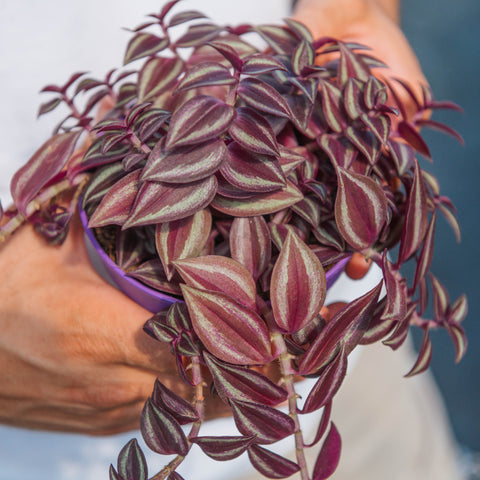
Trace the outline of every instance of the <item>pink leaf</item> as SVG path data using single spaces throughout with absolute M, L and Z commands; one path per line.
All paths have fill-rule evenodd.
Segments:
M 150 154 L 142 173 L 142 180 L 180 184 L 192 182 L 203 179 L 215 173 L 220 167 L 227 157 L 227 149 L 224 142 L 218 139 L 214 139 L 205 143 L 165 150 L 162 140 L 157 143 Z
M 269 214 L 279 211 L 292 205 L 303 199 L 303 195 L 299 189 L 292 183 L 287 180 L 287 186 L 282 190 L 274 192 L 258 194 L 250 198 L 242 199 L 227 198 L 217 195 L 211 204 L 213 208 L 229 215 L 241 217 L 249 217 Z
M 271 301 L 276 324 L 286 333 L 293 333 L 299 330 L 309 323 L 319 312 L 324 302 L 326 294 L 326 281 L 325 272 L 318 258 L 300 238 L 289 231 L 285 242 L 273 270 L 271 282 Z
M 232 259 L 224 256 L 209 255 L 195 258 L 187 258 L 180 260 L 174 262 L 175 267 L 187 285 L 204 290 L 226 294 L 238 302 L 254 310 L 256 309 L 256 287 L 253 279 L 249 272 L 243 265 Z
M 233 259 L 245 266 L 252 276 L 255 282 L 267 267 L 271 258 L 271 242 L 269 230 L 265 220 L 262 216 L 257 216 L 248 218 L 237 217 L 233 220 L 229 236 L 231 255 Z
M 130 214 L 123 227 L 124 229 L 139 226 L 172 221 L 181 219 L 191 215 L 203 209 L 210 204 L 216 192 L 217 183 L 214 176 L 199 181 L 186 184 L 171 185 L 152 182 L 144 182 L 139 189 Z
M 229 128 L 235 117 L 235 109 L 231 106 L 220 100 L 214 97 L 206 95 L 199 95 L 184 103 L 172 116 L 168 133 L 165 145 L 167 149 L 200 143 L 213 139 L 224 132 Z
M 177 260 L 198 256 L 203 249 L 210 235 L 212 220 L 210 212 L 204 208 L 191 216 L 183 219 L 170 222 L 166 222 L 157 224 L 155 234 L 155 239 L 157 251 L 164 267 L 168 279 L 171 280 L 173 276 L 174 270 L 173 262 Z
M 332 421 L 330 430 L 324 442 L 321 450 L 317 458 L 312 476 L 312 480 L 324 480 L 328 478 L 333 474 L 337 467 L 339 462 L 341 450 L 341 439 L 337 429 L 336 428 L 334 423 Z
M 61 171 L 72 156 L 81 131 L 74 131 L 55 135 L 45 142 L 34 154 L 25 165 L 20 168 L 13 176 L 10 187 L 12 197 L 19 211 L 26 215 L 26 210 L 29 203 L 45 185 Z
M 415 167 L 413 181 L 412 185 L 408 194 L 408 200 L 402 234 L 398 258 L 400 262 L 404 262 L 409 258 L 417 251 L 424 239 L 428 226 L 428 212 L 427 195 L 420 167 L 417 160 L 415 158 Z
M 182 292 L 188 308 L 194 329 L 201 341 L 210 352 L 220 359 L 230 363 L 243 365 L 248 364 L 264 364 L 272 361 L 272 354 L 268 329 L 262 318 L 253 310 L 237 302 L 229 296 L 221 293 L 205 291 L 182 284 Z
M 421 136 L 412 124 L 404 121 L 398 123 L 397 129 L 399 133 L 403 139 L 407 141 L 410 145 L 427 158 L 431 160 L 431 154 L 429 149 L 427 145 Z
M 139 73 L 138 86 L 138 96 L 140 102 L 145 102 L 157 97 L 173 85 L 184 68 L 184 61 L 177 57 L 170 58 L 156 57 L 149 60 L 142 68 Z
M 279 148 L 275 135 L 268 121 L 254 110 L 247 107 L 237 108 L 237 115 L 229 130 L 230 136 L 240 145 L 245 149 L 255 153 L 276 156 L 280 155 Z
M 135 170 L 122 178 L 113 185 L 107 192 L 89 220 L 89 228 L 101 227 L 114 224 L 119 225 L 123 225 L 129 216 L 131 209 L 137 195 L 140 184 L 139 178 L 140 176 L 140 170 Z
M 289 477 L 300 470 L 300 467 L 295 463 L 277 454 L 257 445 L 252 445 L 248 450 L 249 459 L 254 468 L 264 476 L 275 479 L 279 479 Z
M 338 228 L 344 239 L 356 250 L 360 251 L 372 246 L 377 239 L 386 220 L 387 212 L 387 200 L 382 188 L 371 178 L 337 167 L 338 187 L 335 205 L 335 217 Z

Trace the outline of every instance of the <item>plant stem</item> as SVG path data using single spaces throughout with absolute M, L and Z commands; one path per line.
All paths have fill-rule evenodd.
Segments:
M 129 130 L 128 133 L 132 142 L 132 143 L 136 148 L 144 153 L 148 154 L 152 151 L 151 150 L 146 144 L 141 141 L 133 131 Z
M 204 418 L 204 399 L 203 388 L 204 384 L 202 375 L 201 373 L 200 360 L 198 356 L 194 356 L 192 359 L 192 379 L 195 386 L 195 397 L 193 403 L 198 413 L 199 419 L 193 423 L 192 427 L 188 435 L 188 439 L 195 437 L 198 435 L 201 426 Z M 185 457 L 180 455 L 178 455 L 159 472 L 149 480 L 163 480 L 174 471 L 181 464 Z
M 34 199 L 27 205 L 25 214 L 19 212 L 8 221 L 0 230 L 0 244 L 6 241 L 7 238 L 11 235 L 32 215 L 39 210 L 44 203 L 61 193 L 85 182 L 89 176 L 88 174 L 80 174 L 72 181 L 66 178 L 54 185 L 52 185 L 44 190 Z
M 274 332 L 272 335 L 272 341 L 279 355 L 280 368 L 284 385 L 288 393 L 289 416 L 293 419 L 295 426 L 295 434 L 296 458 L 299 466 L 302 480 L 310 480 L 307 468 L 307 463 L 305 458 L 304 447 L 305 443 L 303 438 L 303 434 L 300 426 L 297 411 L 297 395 L 294 386 L 294 371 L 291 364 L 291 360 L 292 356 L 288 353 L 284 338 L 280 332 Z

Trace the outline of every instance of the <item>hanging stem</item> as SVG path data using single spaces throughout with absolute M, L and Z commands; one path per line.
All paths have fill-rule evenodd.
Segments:
M 0 230 L 0 244 L 6 241 L 7 238 L 12 234 L 32 215 L 42 207 L 42 205 L 54 197 L 65 191 L 82 184 L 89 178 L 89 174 L 80 174 L 71 182 L 67 177 L 58 183 L 49 187 L 44 190 L 34 199 L 27 205 L 25 214 L 19 212 L 8 221 Z M 78 189 L 79 194 L 80 189 Z
M 272 341 L 279 355 L 280 368 L 284 385 L 288 393 L 288 398 L 289 416 L 293 419 L 295 426 L 295 435 L 296 457 L 300 470 L 302 480 L 310 480 L 308 472 L 304 449 L 305 444 L 302 431 L 299 422 L 297 410 L 297 395 L 294 386 L 294 371 L 291 364 L 292 357 L 288 352 L 283 336 L 279 331 L 272 334 Z
M 198 356 L 194 356 L 192 359 L 192 379 L 195 386 L 195 397 L 193 403 L 197 411 L 199 418 L 196 422 L 194 422 L 188 435 L 188 439 L 198 436 L 198 434 L 204 418 L 204 396 L 203 389 L 204 385 L 202 373 L 201 374 L 200 360 Z M 178 455 L 159 472 L 149 480 L 163 480 L 174 471 L 181 464 L 185 457 L 180 455 Z

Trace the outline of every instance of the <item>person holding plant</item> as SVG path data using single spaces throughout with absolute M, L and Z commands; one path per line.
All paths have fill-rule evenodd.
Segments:
M 0 376 L 0 423 L 33 429 L 75 432 L 93 435 L 109 435 L 137 428 L 141 410 L 157 377 L 169 388 L 181 395 L 186 395 L 185 388 L 179 381 L 173 357 L 142 331 L 142 326 L 150 314 L 102 280 L 90 265 L 83 241 L 83 233 L 79 222 L 76 218 L 64 243 L 59 247 L 49 246 L 28 226 L 23 227 L 0 248 L 0 269 L 8 273 L 0 285 L 0 364 L 4 367 Z M 394 0 L 298 0 L 292 17 L 310 27 L 314 36 L 330 36 L 348 42 L 361 43 L 372 47 L 372 54 L 391 67 L 377 74 L 387 80 L 398 77 L 408 82 L 416 93 L 427 83 L 417 59 L 399 27 L 399 4 Z M 398 478 L 430 478 L 450 480 L 460 478 L 455 469 L 448 429 L 444 424 L 442 407 L 435 400 L 437 393 L 427 379 L 414 379 L 418 384 L 413 394 L 409 392 L 408 379 L 403 393 L 408 403 L 415 399 L 422 405 L 434 405 L 435 417 L 430 417 L 424 427 L 429 439 L 433 437 L 444 439 L 435 444 L 438 448 L 416 472 L 411 470 L 419 459 L 403 457 L 398 468 L 418 475 Z M 356 478 L 387 478 L 389 454 L 406 442 L 401 438 L 386 456 L 380 467 L 364 465 L 360 471 L 353 451 L 344 450 L 345 472 L 356 471 Z M 361 440 L 369 446 L 369 452 L 380 447 L 374 438 Z M 369 365 L 375 364 L 376 354 L 386 361 L 388 353 L 373 352 Z M 358 442 L 359 432 L 352 429 L 352 439 L 344 441 L 349 445 Z M 374 423 L 377 412 L 366 409 L 369 424 Z M 219 411 L 213 406 L 206 416 L 217 416 Z M 362 386 L 352 383 L 350 394 Z M 340 467 L 337 478 L 347 480 Z M 363 354 L 358 367 L 370 357 Z M 375 384 L 381 377 L 375 378 L 368 378 Z M 346 405 L 352 398 L 345 398 Z M 390 431 L 386 438 L 393 438 Z

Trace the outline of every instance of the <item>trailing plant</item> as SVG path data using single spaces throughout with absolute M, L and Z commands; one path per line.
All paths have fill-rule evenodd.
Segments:
M 143 329 L 156 340 L 168 343 L 177 360 L 179 380 L 191 385 L 193 400 L 182 398 L 157 381 L 141 415 L 141 432 L 148 447 L 159 454 L 176 456 L 164 469 L 149 478 L 145 457 L 135 439 L 129 442 L 119 454 L 117 467 L 109 469 L 111 480 L 181 479 L 176 470 L 195 443 L 213 460 L 227 461 L 245 453 L 259 473 L 271 478 L 283 478 L 300 471 L 302 479 L 321 480 L 330 477 L 339 462 L 341 437 L 330 417 L 332 402 L 345 377 L 349 353 L 358 345 L 381 341 L 395 350 L 403 344 L 411 325 L 423 330 L 423 344 L 408 377 L 425 371 L 431 360 L 430 332 L 443 326 L 452 338 L 458 362 L 465 352 L 466 338 L 461 324 L 467 309 L 465 295 L 451 303 L 445 287 L 430 272 L 438 211 L 445 216 L 459 238 L 460 234 L 453 204 L 441 193 L 435 177 L 422 168 L 417 155 L 430 160 L 430 152 L 418 129 L 429 126 L 462 139 L 448 127 L 427 118 L 427 113 L 438 108 L 459 109 L 453 103 L 436 101 L 426 86 L 420 99 L 404 82 L 386 86 L 370 70 L 382 66 L 364 47 L 328 38 L 313 39 L 306 26 L 288 18 L 283 26 L 219 26 L 197 11 L 171 12 L 178 0 L 173 0 L 135 29 L 125 52 L 125 68 L 112 70 L 101 81 L 79 72 L 61 86 L 49 85 L 42 90 L 52 96 L 39 110 L 40 116 L 64 104 L 69 111 L 52 136 L 13 177 L 11 189 L 16 207 L 7 211 L 0 234 L 3 241 L 27 220 L 51 243 L 61 244 L 79 202 L 105 251 L 132 277 L 157 290 L 172 295 L 172 307 L 155 313 Z M 352 263 L 359 259 L 380 266 L 384 279 L 372 290 L 335 311 L 324 305 L 327 289 L 326 270 L 349 257 L 350 276 L 362 276 Z M 201 436 L 209 388 L 230 408 L 239 432 L 229 437 Z M 322 409 L 314 441 L 307 445 L 298 419 L 301 415 Z M 268 446 L 291 435 L 296 461 L 272 453 Z M 299 403 L 295 383 L 298 377 L 313 377 L 317 380 L 307 397 Z M 416 106 L 416 114 L 408 117 L 397 90 L 403 89 Z M 305 449 L 323 441 L 315 465 L 306 465 Z M 113 106 L 98 122 L 93 119 L 94 109 L 107 97 Z M 400 268 L 408 261 L 415 265 L 412 278 L 405 278 Z M 425 318 L 429 289 L 433 297 L 433 318 Z M 260 48 L 251 43 L 254 34 L 267 45 Z M 187 31 L 175 37 L 177 26 L 189 23 Z M 328 54 L 336 59 L 327 63 L 321 60 Z M 278 373 L 268 376 L 272 364 Z M 287 404 L 288 414 L 278 409 Z

